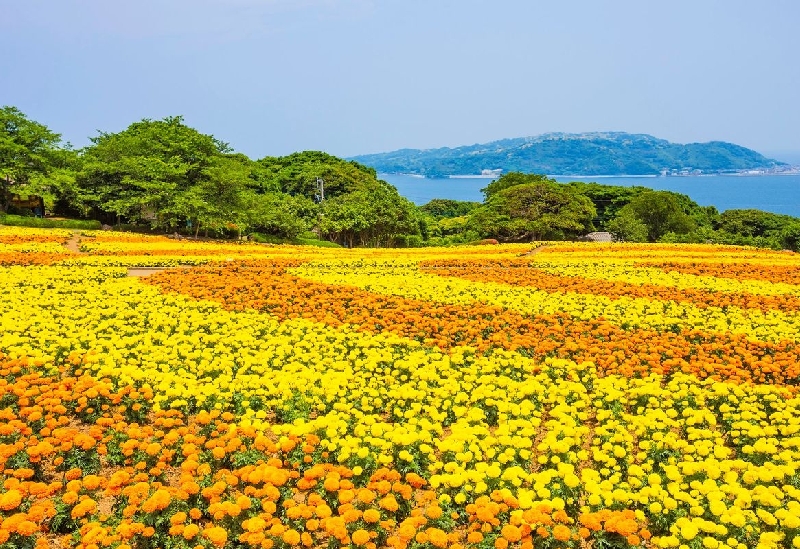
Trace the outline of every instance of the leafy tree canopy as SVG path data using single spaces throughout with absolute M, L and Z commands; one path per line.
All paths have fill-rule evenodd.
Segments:
M 435 219 L 452 218 L 465 216 L 481 205 L 479 202 L 463 201 L 444 199 L 434 199 L 419 208 L 422 212 L 429 215 Z
M 320 151 L 305 151 L 282 157 L 267 157 L 259 160 L 256 175 L 256 187 L 263 190 L 277 191 L 314 200 L 319 200 L 317 179 L 323 179 L 325 199 L 332 198 L 345 193 L 374 187 L 377 180 L 377 174 L 374 169 L 352 161 L 347 161 Z
M 78 200 L 85 209 L 135 222 L 148 221 L 154 226 L 171 227 L 186 220 L 198 229 L 201 224 L 213 228 L 235 223 L 238 204 L 238 191 L 249 179 L 249 159 L 242 155 L 231 155 L 229 146 L 209 135 L 203 134 L 183 123 L 182 117 L 177 116 L 155 121 L 147 119 L 131 124 L 127 129 L 117 133 L 103 133 L 92 139 L 93 145 L 84 150 L 81 169 L 77 176 L 80 189 Z
M 651 242 L 657 241 L 666 233 L 685 234 L 693 230 L 696 225 L 695 221 L 686 213 L 684 204 L 682 204 L 681 195 L 666 191 L 645 191 L 633 197 L 627 205 L 620 209 L 615 219 L 609 223 L 609 230 L 621 239 L 630 239 L 633 233 L 639 238 L 641 228 L 640 224 L 646 228 L 647 240 Z M 636 227 L 634 233 L 617 232 L 622 227 Z
M 38 190 L 27 186 L 39 182 L 53 170 L 61 135 L 53 132 L 41 123 L 29 119 L 18 109 L 11 106 L 5 106 L 0 109 L 0 209 L 5 212 L 8 206 L 9 193 L 26 193 Z
M 378 185 L 370 189 L 360 189 L 325 200 L 321 205 L 321 218 L 319 226 L 320 233 L 330 240 L 348 247 L 359 246 L 394 246 L 403 236 L 420 234 L 421 220 L 415 205 L 400 195 L 395 188 L 381 180 Z
M 568 187 L 546 179 L 535 180 L 532 182 L 512 185 L 497 191 L 492 191 L 484 206 L 474 211 L 470 218 L 470 225 L 483 236 L 505 241 L 554 240 L 575 238 L 593 230 L 592 220 L 597 214 L 592 202 L 586 197 Z
M 486 187 L 481 190 L 487 200 L 497 193 L 513 186 L 534 183 L 546 182 L 549 183 L 557 183 L 554 179 L 549 178 L 545 175 L 539 174 L 526 174 L 518 172 L 513 172 L 502 175 L 500 178 L 489 183 Z
M 791 216 L 771 213 L 753 209 L 732 209 L 724 212 L 715 219 L 714 228 L 733 234 L 738 234 L 751 237 L 768 236 L 781 231 L 788 224 L 797 220 Z

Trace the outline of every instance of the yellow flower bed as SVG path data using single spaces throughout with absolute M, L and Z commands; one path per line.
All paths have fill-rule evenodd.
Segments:
M 436 302 L 466 305 L 475 302 L 488 303 L 529 315 L 549 315 L 557 313 L 566 313 L 581 321 L 601 317 L 617 325 L 625 327 L 643 327 L 661 330 L 692 328 L 709 331 L 745 334 L 764 341 L 800 340 L 800 314 L 796 311 L 765 311 L 730 307 L 725 310 L 718 307 L 697 307 L 690 304 L 640 298 L 623 297 L 615 300 L 604 296 L 575 293 L 551 293 L 528 287 L 511 287 L 491 282 L 480 282 L 441 277 L 420 271 L 416 263 L 389 260 L 373 261 L 356 259 L 345 262 L 317 262 L 291 269 L 292 274 L 312 281 L 357 287 L 374 292 Z
M 797 379 L 771 342 L 782 341 L 781 353 L 796 352 L 798 312 L 697 306 L 683 303 L 560 292 L 432 274 L 419 269 L 420 262 L 467 259 L 487 266 L 524 257 L 531 245 L 410 250 L 329 250 L 254 246 L 195 244 L 184 249 L 157 238 L 113 238 L 99 233 L 93 245 L 109 255 L 82 255 L 57 264 L 0 266 L 0 418 L 0 547 L 43 548 L 49 544 L 79 548 L 348 547 L 519 549 L 600 547 L 759 548 L 800 546 L 800 402 Z M 623 370 L 561 358 L 531 358 L 524 347 L 504 345 L 503 333 L 481 334 L 493 319 L 473 317 L 480 330 L 462 341 L 438 347 L 408 331 L 420 318 L 373 307 L 387 295 L 427 316 L 425 330 L 446 332 L 444 324 L 492 310 L 506 322 L 575 323 L 579 328 L 604 316 L 619 332 L 597 330 L 597 346 L 610 344 L 618 332 L 679 333 L 690 341 L 747 333 L 762 354 L 745 367 L 765 372 L 764 383 L 739 382 L 732 364 L 746 353 L 739 345 L 708 347 L 701 372 L 671 367 L 681 360 L 665 347 L 652 350 L 651 364 L 662 368 Z M 660 261 L 675 261 L 676 249 L 698 261 L 722 253 L 732 264 L 800 265 L 794 256 L 734 248 L 627 246 L 602 269 L 602 252 L 585 243 L 541 249 L 529 258 L 570 269 L 575 276 L 724 292 L 784 296 L 782 285 L 694 275 L 653 275 L 620 256 L 639 253 Z M 165 271 L 149 282 L 127 276 L 127 266 L 208 263 Z M 32 241 L 9 244 L 17 255 L 26 246 L 45 254 L 56 250 L 24 229 Z M 349 323 L 321 322 L 318 308 L 328 305 L 328 315 L 348 315 Z M 159 250 L 163 255 L 126 255 L 141 249 Z M 240 279 L 255 271 L 259 276 L 243 285 Z M 259 283 L 271 291 L 248 291 Z

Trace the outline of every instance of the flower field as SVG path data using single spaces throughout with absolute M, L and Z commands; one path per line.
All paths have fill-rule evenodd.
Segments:
M 194 242 L 129 234 L 0 228 L 0 476 L 0 548 L 341 548 L 705 548 L 800 547 L 800 255 L 734 247 L 563 243 L 396 250 L 353 250 Z M 166 268 L 144 278 L 129 276 L 129 269 Z

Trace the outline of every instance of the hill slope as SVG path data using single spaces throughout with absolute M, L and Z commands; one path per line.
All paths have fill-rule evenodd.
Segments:
M 532 137 L 515 138 L 454 148 L 421 149 L 403 149 L 391 152 L 356 156 L 351 159 L 372 167 L 382 173 L 405 173 L 431 176 L 480 174 L 484 170 L 516 171 L 557 175 L 644 175 L 697 170 L 703 173 L 715 173 L 775 167 L 785 163 L 770 159 L 750 149 L 726 142 L 717 141 L 705 143 L 677 144 L 645 134 L 632 134 L 621 132 L 596 132 L 578 134 L 550 133 Z

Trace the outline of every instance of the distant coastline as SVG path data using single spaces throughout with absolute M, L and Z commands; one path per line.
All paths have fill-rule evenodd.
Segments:
M 620 186 L 637 186 L 670 191 L 686 194 L 702 206 L 714 206 L 721 211 L 732 209 L 756 209 L 769 212 L 800 217 L 800 172 L 796 173 L 772 174 L 732 174 L 661 176 L 552 176 L 557 182 L 566 183 L 571 181 L 596 182 L 603 185 Z M 435 198 L 482 202 L 485 198 L 481 190 L 494 178 L 484 176 L 431 178 L 421 177 L 417 174 L 411 175 L 394 174 L 379 172 L 378 177 L 395 186 L 401 194 L 418 205 L 422 205 Z
M 574 178 L 577 179 L 606 179 L 621 178 L 638 179 L 642 178 L 655 179 L 710 177 L 753 177 L 796 176 L 800 175 L 800 167 L 793 167 L 792 170 L 773 172 L 761 172 L 757 173 L 745 172 L 721 173 L 681 174 L 669 174 L 665 175 L 653 174 L 642 174 L 638 175 L 626 174 L 602 175 L 581 175 L 559 174 L 547 174 L 547 177 L 558 179 Z M 501 174 L 496 174 L 490 175 L 484 174 L 431 176 L 422 174 L 394 172 L 389 172 L 385 173 L 378 173 L 379 177 L 384 175 L 410 177 L 421 179 L 497 179 Z
M 497 176 L 503 173 L 516 172 L 546 174 L 578 174 L 571 177 L 580 178 L 646 176 L 693 176 L 709 174 L 723 175 L 746 172 L 772 174 L 787 171 L 800 174 L 800 168 L 792 168 L 789 163 L 769 158 L 753 150 L 731 143 L 719 141 L 686 144 L 674 143 L 645 134 L 632 134 L 624 132 L 591 132 L 578 134 L 555 133 L 498 140 L 487 143 L 430 149 L 401 149 L 387 152 L 354 156 L 348 158 L 373 168 L 380 173 L 415 174 L 445 177 L 449 174 L 463 176 Z

